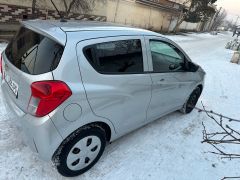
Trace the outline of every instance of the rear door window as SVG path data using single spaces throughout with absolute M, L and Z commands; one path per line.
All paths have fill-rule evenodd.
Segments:
M 92 45 L 85 47 L 83 51 L 87 59 L 94 69 L 100 73 L 105 74 L 126 74 L 139 73 L 143 73 L 143 59 L 141 41 L 138 39 L 135 39 L 131 40 L 125 40 L 106 42 Z
M 64 50 L 64 46 L 45 36 L 37 33 L 24 27 L 22 27 L 17 34 L 13 40 L 8 45 L 5 52 L 8 59 L 13 65 L 22 71 L 29 74 L 36 75 L 45 73 L 49 72 L 53 70 L 57 67 L 62 56 Z

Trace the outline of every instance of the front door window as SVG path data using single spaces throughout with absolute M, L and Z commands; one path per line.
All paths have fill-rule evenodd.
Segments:
M 170 44 L 165 42 L 154 40 L 150 40 L 150 47 L 153 65 L 153 71 L 157 73 L 177 72 L 185 71 L 184 70 L 184 56 L 177 48 Z

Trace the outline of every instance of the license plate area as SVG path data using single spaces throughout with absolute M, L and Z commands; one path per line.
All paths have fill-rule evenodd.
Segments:
M 14 81 L 12 79 L 9 75 L 5 73 L 5 80 L 8 85 L 9 86 L 11 90 L 14 94 L 17 99 L 18 96 L 18 84 Z

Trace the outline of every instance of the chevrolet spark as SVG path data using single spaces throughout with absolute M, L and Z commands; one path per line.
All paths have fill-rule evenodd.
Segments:
M 59 173 L 65 176 L 77 176 L 87 171 L 99 160 L 104 150 L 106 143 L 111 142 L 124 135 L 142 126 L 167 114 L 179 110 L 184 113 L 190 113 L 196 104 L 203 89 L 205 72 L 197 65 L 192 62 L 188 56 L 177 44 L 160 34 L 145 30 L 106 23 L 96 22 L 68 22 L 34 20 L 22 22 L 20 29 L 1 56 L 1 86 L 4 97 L 11 110 L 15 113 L 25 135 L 26 142 L 34 152 L 38 153 L 41 158 L 47 161 L 53 161 Z

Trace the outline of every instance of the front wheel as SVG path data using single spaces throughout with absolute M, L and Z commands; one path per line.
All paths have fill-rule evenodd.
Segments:
M 66 142 L 61 145 L 56 153 L 53 158 L 55 164 L 59 173 L 64 176 L 69 177 L 77 176 L 85 172 L 95 165 L 100 158 L 105 148 L 106 142 L 106 138 L 105 131 L 101 127 L 97 126 L 87 126 L 78 130 L 80 131 L 74 133 L 67 138 Z
M 201 90 L 198 86 L 191 94 L 186 103 L 185 103 L 183 107 L 180 111 L 185 114 L 187 114 L 191 113 L 193 109 L 194 109 L 201 94 Z

